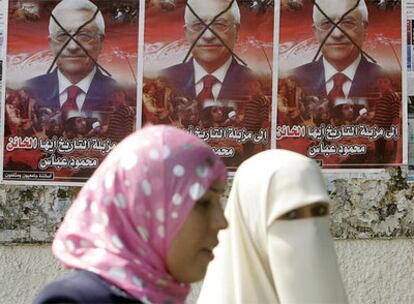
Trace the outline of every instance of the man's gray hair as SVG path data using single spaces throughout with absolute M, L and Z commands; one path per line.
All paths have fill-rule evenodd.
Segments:
M 230 8 L 231 9 L 229 9 L 233 16 L 236 24 L 240 25 L 240 10 L 236 0 L 234 0 Z M 188 24 L 190 18 L 193 14 L 190 10 L 186 4 L 185 8 L 185 12 L 184 17 L 185 24 Z M 193 6 L 192 4 L 196 2 L 207 1 L 212 1 L 210 0 L 188 0 L 187 2 L 193 9 L 197 14 L 197 10 L 193 8 Z M 223 1 L 225 0 L 221 0 Z
M 363 21 L 368 23 L 368 10 L 366 5 L 365 0 L 360 0 L 357 7 L 355 9 L 360 11 L 362 18 Z M 321 13 L 316 6 L 317 5 L 313 5 L 313 22 L 316 23 L 317 12 L 318 13 L 322 14 Z M 359 0 L 354 0 L 356 5 L 356 1 L 358 1 Z M 320 2 L 316 0 L 315 2 Z M 340 0 L 343 1 L 345 0 Z M 322 9 L 323 11 L 323 8 Z
M 97 10 L 97 6 L 90 1 L 86 0 L 63 0 L 53 9 L 52 13 L 54 16 L 56 12 L 61 11 L 69 10 L 82 11 L 89 11 L 93 13 Z M 94 21 L 97 25 L 99 34 L 104 35 L 105 33 L 105 24 L 103 16 L 100 10 L 96 16 Z M 49 22 L 49 34 L 53 33 L 60 28 L 53 19 L 54 18 L 50 17 Z M 58 21 L 60 20 L 55 16 Z

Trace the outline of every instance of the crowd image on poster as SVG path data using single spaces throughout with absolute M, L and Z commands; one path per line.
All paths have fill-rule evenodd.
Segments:
M 170 124 L 187 130 L 203 139 L 225 162 L 229 168 L 234 168 L 244 159 L 260 151 L 270 148 L 271 111 L 272 89 L 274 8 L 273 1 L 199 0 L 187 1 L 146 1 L 145 11 L 143 99 L 142 103 L 143 123 L 162 124 Z
M 7 48 L 5 81 L 4 113 L 3 180 L 50 183 L 84 183 L 92 173 L 116 144 L 135 129 L 136 109 L 138 30 L 139 1 L 78 0 L 46 1 L 10 0 L 8 4 Z
M 317 160 L 323 168 L 378 168 L 397 165 L 403 163 L 403 125 L 405 97 L 402 78 L 403 72 L 402 43 L 402 13 L 400 1 L 343 0 L 339 1 L 326 0 L 310 1 L 294 1 L 298 4 L 293 8 L 281 3 L 280 22 L 278 96 L 276 138 L 276 147 L 296 151 Z

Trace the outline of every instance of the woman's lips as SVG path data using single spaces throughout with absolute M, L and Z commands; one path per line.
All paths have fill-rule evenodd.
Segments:
M 207 255 L 207 256 L 210 260 L 214 259 L 214 255 L 212 251 L 213 250 L 211 250 L 207 248 L 203 249 L 202 248 L 202 252 L 206 255 Z

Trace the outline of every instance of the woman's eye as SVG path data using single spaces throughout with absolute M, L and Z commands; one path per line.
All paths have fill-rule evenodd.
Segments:
M 299 212 L 296 210 L 292 210 L 294 211 L 291 211 L 287 213 L 286 212 L 285 218 L 288 219 L 294 219 L 298 218 Z
M 211 202 L 209 201 L 211 200 L 201 200 L 197 202 L 197 205 L 204 208 L 208 208 L 209 207 Z
M 320 216 L 324 216 L 328 214 L 328 208 L 325 206 L 316 206 L 311 209 L 312 216 L 318 217 Z

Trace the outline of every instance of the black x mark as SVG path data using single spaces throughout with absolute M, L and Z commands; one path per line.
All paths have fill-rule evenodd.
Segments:
M 191 12 L 205 27 L 199 34 L 195 40 L 192 44 L 185 57 L 183 61 L 183 63 L 185 63 L 190 55 L 195 45 L 202 36 L 207 30 L 210 30 L 216 37 L 227 50 L 238 60 L 244 65 L 247 66 L 247 64 L 229 48 L 223 40 L 210 26 L 222 15 L 228 11 L 236 0 L 232 0 L 228 6 L 222 11 L 212 19 L 212 21 L 207 24 L 202 20 L 188 3 L 188 1 L 185 1 L 186 6 L 188 7 Z M 207 1 L 209 0 L 204 0 Z
M 339 25 L 347 15 L 357 8 L 361 0 L 358 0 L 355 5 L 342 15 L 340 19 L 336 23 L 328 16 L 326 14 L 316 2 L 317 1 L 313 0 L 313 4 L 318 10 L 333 26 L 329 31 L 325 37 L 320 45 L 318 50 L 313 59 L 313 62 L 316 61 L 318 56 L 321 51 L 322 48 L 333 31 L 337 28 L 355 45 L 358 49 L 358 50 L 372 61 L 375 63 L 377 63 L 375 59 L 370 56 L 364 51 L 362 50 L 360 46 L 356 44 L 347 32 L 342 29 Z

